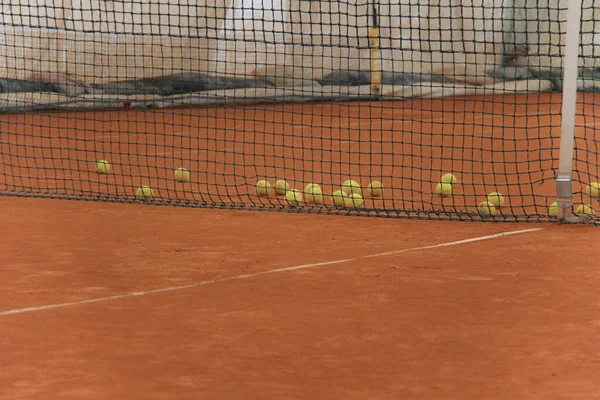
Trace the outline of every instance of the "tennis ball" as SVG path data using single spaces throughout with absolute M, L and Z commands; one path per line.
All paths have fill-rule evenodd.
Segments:
M 108 161 L 104 160 L 98 160 L 96 164 L 96 171 L 100 174 L 108 174 L 110 171 L 111 167 Z
M 284 195 L 290 188 L 289 184 L 284 180 L 277 180 L 275 183 L 275 193 L 278 195 Z
M 336 190 L 332 195 L 332 200 L 335 205 L 339 207 L 345 206 L 344 205 L 344 198 L 347 197 L 343 191 L 341 190 Z
M 496 207 L 502 207 L 504 204 L 504 197 L 498 192 L 491 192 L 487 197 L 487 201 L 492 204 Z
M 578 206 L 576 210 L 576 214 L 581 217 L 588 216 L 593 216 L 595 213 L 591 206 L 590 206 L 586 204 L 581 204 L 583 205 Z
M 441 196 L 444 197 L 452 195 L 453 186 L 449 183 L 440 183 L 436 185 L 435 192 L 436 194 Z
M 373 197 L 381 197 L 383 194 L 383 186 L 381 182 L 377 181 L 371 181 L 368 186 L 368 190 L 369 194 Z
M 314 183 L 310 183 L 306 185 L 304 189 L 304 193 L 311 193 L 314 188 L 319 189 L 321 189 L 319 185 Z
M 353 193 L 351 194 L 343 197 L 344 206 L 347 208 L 353 208 L 357 209 L 362 207 L 364 201 L 361 195 L 357 193 Z
M 455 184 L 457 183 L 457 179 L 456 176 L 450 173 L 446 174 L 441 177 L 441 182 L 444 183 Z
M 351 195 L 349 194 L 356 193 L 361 194 L 361 189 L 360 184 L 353 180 L 347 180 L 343 182 L 342 187 L 342 191 L 347 195 Z
M 558 216 L 559 211 L 559 207 L 557 203 L 558 202 L 553 202 L 549 207 L 549 215 L 552 216 Z
M 287 191 L 285 195 L 285 200 L 287 204 L 291 207 L 297 207 L 301 205 L 303 200 L 303 197 L 301 192 L 300 191 L 296 189 L 292 189 L 292 190 Z
M 600 198 L 600 183 L 596 182 L 591 182 L 593 183 L 588 184 L 586 188 L 586 194 L 587 194 L 592 197 L 596 198 Z
M 262 197 L 267 196 L 270 194 L 271 190 L 271 186 L 269 182 L 265 180 L 261 180 L 256 183 L 256 191 L 257 195 Z
M 142 186 L 137 189 L 135 194 L 138 199 L 143 201 L 152 200 L 154 195 L 153 191 L 150 187 L 146 186 Z
M 306 203 L 323 204 L 323 194 L 321 189 L 318 184 L 311 183 L 306 186 L 304 192 L 304 198 Z
M 186 182 L 190 180 L 190 173 L 187 169 L 183 168 L 177 168 L 175 171 L 175 180 L 179 182 Z
M 478 206 L 478 211 L 480 215 L 485 216 L 492 216 L 496 214 L 496 210 L 495 205 L 488 201 L 483 201 L 485 202 L 481 202 Z

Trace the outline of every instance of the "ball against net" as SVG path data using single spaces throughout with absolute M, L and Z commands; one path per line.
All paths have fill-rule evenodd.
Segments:
M 264 180 L 261 180 L 256 183 L 256 194 L 261 197 L 263 197 L 267 196 L 271 193 L 272 187 L 271 189 L 271 185 L 268 181 Z
M 383 186 L 381 182 L 377 181 L 371 181 L 368 186 L 368 190 L 369 194 L 373 197 L 381 197 L 383 194 Z
M 361 195 L 357 193 L 353 193 L 351 194 L 346 196 L 345 195 L 343 199 L 344 201 L 344 205 L 346 208 L 355 209 L 361 208 L 363 205 L 364 201 Z
M 288 191 L 287 191 L 285 195 L 285 200 L 288 206 L 293 207 L 297 207 L 301 206 L 303 199 L 302 192 L 296 189 L 292 189 Z
M 446 173 L 448 174 L 444 174 L 441 178 L 441 182 L 444 183 L 455 184 L 457 183 L 457 179 L 455 175 L 451 173 Z
M 478 206 L 478 213 L 482 216 L 494 216 L 496 213 L 496 207 L 491 203 L 487 201 L 483 201 L 485 202 L 481 202 Z
M 600 183 L 598 182 L 592 182 L 586 186 L 586 194 L 594 198 L 600 198 Z
M 549 215 L 552 216 L 558 216 L 559 211 L 559 207 L 557 202 L 553 202 L 549 207 Z
M 184 168 L 177 168 L 175 171 L 174 176 L 175 174 L 175 180 L 179 182 L 188 182 L 190 179 L 190 171 Z
M 110 172 L 111 166 L 109 162 L 105 160 L 98 160 L 96 164 L 96 171 L 100 174 L 107 174 Z
M 438 185 L 437 183 L 435 190 L 435 194 L 439 196 L 446 197 L 451 196 L 453 192 L 453 188 L 452 184 L 448 183 L 439 183 Z
M 324 198 L 321 187 L 317 184 L 311 183 L 306 185 L 304 192 L 304 200 L 306 203 L 319 204 L 323 204 Z
M 586 204 L 583 204 L 578 206 L 575 212 L 577 216 L 582 217 L 590 217 L 596 214 L 594 210 L 591 206 Z
M 504 197 L 501 193 L 497 192 L 491 192 L 487 197 L 487 201 L 492 204 L 496 207 L 500 207 L 504 206 Z
M 335 206 L 339 207 L 343 207 L 344 205 L 344 198 L 346 197 L 345 193 L 341 190 L 338 190 L 333 192 L 332 197 L 332 201 Z
M 137 189 L 135 194 L 137 199 L 139 200 L 146 201 L 152 200 L 154 196 L 154 192 L 153 189 L 148 186 L 142 186 Z
M 278 195 L 285 195 L 288 190 L 290 189 L 290 185 L 284 180 L 277 180 L 275 183 L 275 193 Z
M 362 193 L 360 184 L 357 182 L 353 180 L 347 180 L 342 183 L 342 191 L 347 195 L 351 195 L 349 194 L 356 193 L 360 194 Z

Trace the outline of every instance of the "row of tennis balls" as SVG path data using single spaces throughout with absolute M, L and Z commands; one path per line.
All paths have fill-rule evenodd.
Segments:
M 592 197 L 600 200 L 600 182 L 590 182 L 586 187 L 586 194 Z M 580 204 L 575 211 L 578 216 L 582 217 L 586 216 L 590 217 L 595 215 L 595 211 L 590 205 L 586 204 Z M 558 206 L 556 202 L 554 202 L 556 211 L 554 211 L 556 216 L 558 213 Z M 551 215 L 553 215 L 553 210 L 551 205 Z
M 595 215 L 595 211 L 590 205 L 586 204 L 581 204 L 575 209 L 575 214 L 581 217 L 590 217 Z M 587 185 L 585 190 L 586 194 L 593 198 L 600 199 L 600 182 L 592 182 Z M 549 208 L 549 216 L 558 216 L 559 211 L 559 207 L 557 202 L 553 202 Z
M 496 209 L 504 205 L 504 198 L 499 192 L 493 192 L 488 195 L 486 201 L 482 202 L 478 205 L 478 212 L 482 215 L 488 215 L 492 216 L 496 214 Z M 436 187 L 436 194 L 443 196 L 448 196 L 452 194 L 452 185 L 458 182 L 456 178 L 453 174 L 446 174 L 441 178 L 441 182 Z M 581 204 L 575 209 L 575 214 L 581 217 L 588 216 L 588 217 L 596 215 L 594 210 L 589 204 Z M 600 199 L 600 182 L 592 182 L 587 185 L 585 191 L 588 196 L 595 198 Z M 558 202 L 553 202 L 549 208 L 549 216 L 557 216 L 559 211 Z
M 342 188 L 332 194 L 333 203 L 337 206 L 353 207 L 360 208 L 363 203 L 360 186 L 356 181 L 348 180 L 343 183 Z M 288 184 L 283 180 L 277 180 L 275 186 L 275 192 L 280 195 L 286 194 L 286 202 L 291 206 L 299 206 L 303 200 L 302 193 L 295 189 L 290 189 Z M 478 212 L 483 215 L 495 215 L 497 208 L 504 205 L 504 198 L 499 192 L 493 192 L 488 195 L 487 200 L 478 204 Z M 452 174 L 446 174 L 441 177 L 441 181 L 436 187 L 436 194 L 443 196 L 448 196 L 452 194 L 453 184 L 457 184 L 457 178 Z M 323 196 L 319 185 L 310 183 L 305 188 L 306 203 L 323 204 Z M 152 199 L 154 195 L 153 190 L 147 186 L 141 186 L 136 191 L 136 198 L 147 201 Z M 600 182 L 592 182 L 586 186 L 586 194 L 592 197 L 600 199 Z M 580 204 L 575 211 L 575 214 L 581 216 L 595 216 L 595 210 L 588 204 Z M 380 197 L 383 193 L 383 187 L 380 182 L 374 181 L 369 184 L 368 190 L 372 197 Z M 176 181 L 187 182 L 190 178 L 190 172 L 184 168 L 177 168 L 174 173 Z M 104 159 L 96 162 L 96 171 L 101 174 L 108 174 L 111 168 L 110 163 Z M 258 181 L 257 186 L 257 195 L 266 196 L 270 191 L 270 184 L 266 181 Z M 549 206 L 549 216 L 557 216 L 559 209 L 556 201 Z M 292 192 L 289 196 L 287 192 Z
M 595 215 L 595 211 L 590 205 L 586 204 L 581 204 L 576 208 L 575 213 L 577 216 L 584 217 L 590 217 Z M 549 207 L 549 215 L 554 217 L 558 216 L 559 211 L 559 207 L 557 202 L 553 202 Z
M 322 189 L 318 184 L 310 183 L 306 185 L 303 192 L 297 189 L 293 189 L 285 180 L 276 180 L 274 187 L 276 195 L 285 195 L 286 204 L 291 207 L 298 207 L 304 202 L 310 204 L 324 204 L 324 197 Z M 339 207 L 354 208 L 361 208 L 364 202 L 362 195 L 362 190 L 360 184 L 353 180 L 347 180 L 342 183 L 342 189 L 333 192 L 332 196 L 332 200 L 335 205 Z M 261 180 L 256 183 L 256 192 L 258 196 L 263 197 L 270 195 L 272 188 L 271 184 L 266 180 Z M 368 192 L 373 197 L 381 197 L 383 194 L 383 185 L 378 181 L 374 181 L 368 184 Z
M 153 199 L 154 195 L 154 192 L 152 188 L 148 186 L 142 186 L 138 188 L 137 187 L 135 195 L 137 199 L 145 201 L 149 201 Z M 177 168 L 174 173 L 175 179 L 180 182 L 188 182 L 190 179 L 190 173 L 188 169 L 182 168 Z M 109 162 L 105 160 L 98 160 L 96 164 L 96 171 L 100 174 L 107 174 L 111 171 L 111 166 Z
M 288 205 L 295 207 L 300 205 L 304 199 L 308 203 L 323 204 L 323 196 L 321 188 L 316 184 L 308 184 L 305 188 L 305 198 L 303 198 L 302 193 L 295 189 L 290 189 L 289 184 L 283 180 L 278 180 L 275 185 L 275 189 L 276 193 L 281 195 L 285 194 Z M 356 182 L 352 180 L 348 180 L 343 183 L 341 191 L 334 192 L 332 196 L 335 206 L 341 206 L 359 208 L 362 206 L 363 202 L 360 185 Z M 146 201 L 153 199 L 154 193 L 151 187 L 145 186 L 141 186 L 136 191 L 136 198 Z M 190 171 L 184 168 L 177 168 L 174 172 L 175 180 L 182 182 L 188 182 L 190 179 Z M 374 197 L 380 197 L 383 193 L 383 187 L 381 183 L 377 181 L 372 181 L 368 187 L 369 193 Z M 96 171 L 101 174 L 109 174 L 112 165 L 106 160 L 99 160 L 96 164 Z M 268 181 L 259 181 L 257 184 L 257 194 L 260 196 L 265 196 L 269 194 L 271 185 Z
M 494 216 L 496 213 L 496 209 L 504 205 L 504 198 L 502 194 L 498 192 L 492 192 L 487 196 L 486 201 L 479 203 L 477 208 L 480 215 L 489 216 Z M 457 183 L 458 181 L 455 175 L 450 173 L 448 173 L 441 176 L 440 183 L 436 184 L 435 193 L 440 196 L 445 197 L 452 195 L 453 189 L 453 185 Z

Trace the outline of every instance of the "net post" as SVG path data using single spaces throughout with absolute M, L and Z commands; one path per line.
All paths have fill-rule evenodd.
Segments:
M 564 63 L 562 107 L 562 119 L 560 148 L 559 169 L 556 178 L 558 214 L 558 220 L 562 222 L 578 222 L 579 218 L 573 218 L 572 211 L 573 200 L 572 177 L 574 154 L 574 145 L 575 123 L 577 100 L 578 61 L 579 55 L 580 31 L 582 0 L 569 1 L 567 21 L 566 44 Z

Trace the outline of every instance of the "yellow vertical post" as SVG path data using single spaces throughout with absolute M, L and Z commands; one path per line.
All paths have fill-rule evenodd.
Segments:
M 371 76 L 371 95 L 379 96 L 381 92 L 381 61 L 379 45 L 379 27 L 369 28 L 369 42 L 370 54 Z

